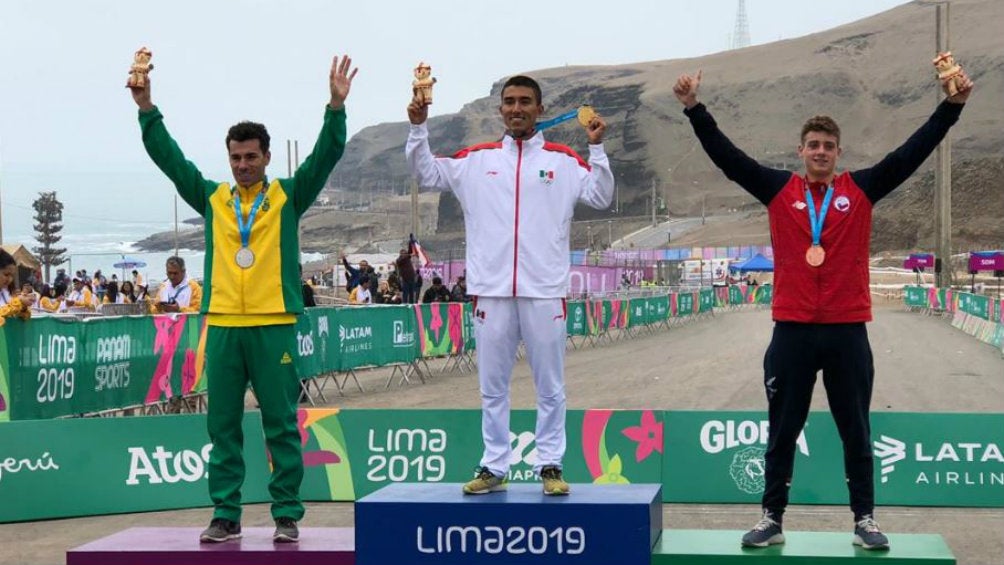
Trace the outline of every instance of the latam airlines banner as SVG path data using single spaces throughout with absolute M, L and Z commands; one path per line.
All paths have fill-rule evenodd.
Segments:
M 210 505 L 205 480 L 209 450 L 204 414 L 134 418 L 70 419 L 10 423 L 0 427 L 0 522 L 205 506 Z M 664 503 L 757 503 L 764 488 L 763 466 L 768 431 L 765 413 L 757 412 L 703 412 L 636 410 L 576 410 L 568 412 L 565 475 L 570 483 L 609 484 L 662 483 Z M 305 475 L 300 495 L 312 501 L 353 501 L 393 482 L 459 483 L 469 479 L 482 454 L 479 410 L 359 410 L 309 409 L 298 411 Z M 871 414 L 876 502 L 883 505 L 983 507 L 1004 508 L 1004 414 L 930 414 L 882 412 Z M 848 499 L 839 437 L 827 412 L 813 412 L 797 442 L 791 503 L 845 505 Z M 242 489 L 245 503 L 267 501 L 268 466 L 259 416 L 252 412 L 243 422 L 248 476 Z M 512 448 L 510 481 L 533 482 L 537 457 L 534 411 L 517 409 L 512 415 L 510 437 Z

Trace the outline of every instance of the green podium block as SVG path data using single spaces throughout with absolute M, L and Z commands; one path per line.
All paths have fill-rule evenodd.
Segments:
M 865 550 L 852 544 L 853 533 L 785 531 L 786 543 L 765 548 L 745 548 L 739 543 L 744 531 L 732 530 L 668 530 L 663 530 L 661 538 L 653 550 L 652 565 L 769 565 L 830 565 L 834 564 L 849 565 L 853 561 L 854 565 L 878 564 L 929 565 L 954 565 L 957 561 L 942 537 L 935 534 L 886 534 L 890 541 L 890 550 Z

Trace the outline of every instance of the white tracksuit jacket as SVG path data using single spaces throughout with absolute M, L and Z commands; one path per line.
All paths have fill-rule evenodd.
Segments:
M 499 142 L 481 144 L 464 149 L 450 158 L 434 157 L 429 148 L 427 124 L 411 125 L 406 147 L 408 163 L 420 187 L 454 191 L 463 209 L 467 239 L 466 258 L 468 293 L 475 296 L 496 297 L 561 298 L 567 295 L 569 272 L 569 232 L 575 204 L 580 201 L 593 208 L 604 209 L 610 205 L 614 192 L 614 178 L 602 144 L 591 145 L 588 164 L 567 146 L 545 142 L 541 131 L 528 140 L 515 140 L 507 135 Z

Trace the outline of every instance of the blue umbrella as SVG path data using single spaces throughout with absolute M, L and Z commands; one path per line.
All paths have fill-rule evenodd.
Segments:
M 123 260 L 112 265 L 114 268 L 127 269 L 140 268 L 148 266 L 145 262 L 139 259 L 126 256 L 123 256 Z

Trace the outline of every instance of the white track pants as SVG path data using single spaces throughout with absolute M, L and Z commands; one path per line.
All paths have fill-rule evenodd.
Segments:
M 524 341 L 535 384 L 537 399 L 536 442 L 537 456 L 534 471 L 538 473 L 542 467 L 552 465 L 560 467 L 566 447 L 565 423 L 566 401 L 564 382 L 564 363 L 566 332 L 565 299 L 549 299 L 478 297 L 474 320 L 482 410 L 482 430 L 485 449 L 480 465 L 499 476 L 507 475 L 512 455 L 510 436 L 510 381 L 520 339 Z

